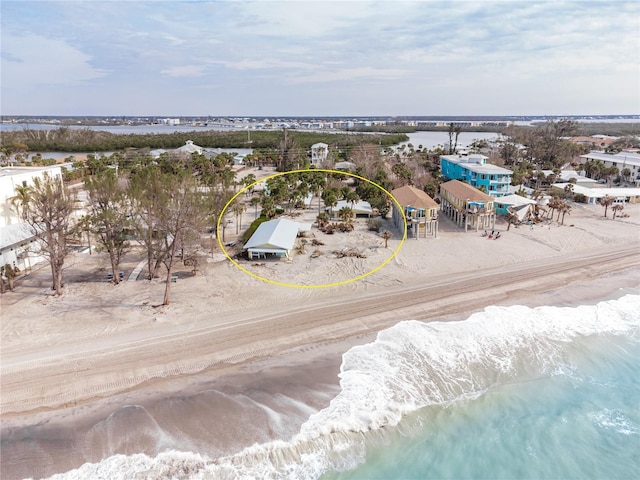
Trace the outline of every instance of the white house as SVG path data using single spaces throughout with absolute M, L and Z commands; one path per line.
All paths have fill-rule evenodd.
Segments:
M 344 162 L 336 162 L 334 168 L 336 170 L 352 172 L 356 170 L 356 166 L 354 163 L 346 161 L 342 161 Z
M 325 162 L 328 156 L 328 145 L 324 143 L 320 142 L 311 146 L 311 164 L 317 167 L 321 167 Z
M 60 164 L 44 167 L 10 167 L 0 168 L 0 265 L 14 264 L 23 271 L 44 259 L 39 253 L 37 241 L 27 224 L 23 223 L 11 206 L 11 200 L 16 194 L 16 187 L 33 186 L 35 178 L 42 178 L 45 172 L 50 176 L 62 180 L 62 167 L 70 168 L 72 164 Z
M 575 180 L 575 184 L 588 187 L 592 187 L 597 185 L 597 181 L 584 176 L 574 170 L 561 170 L 557 176 L 555 182 L 560 183 L 569 183 L 572 179 Z M 555 174 L 553 170 L 540 170 L 545 176 L 546 179 Z
M 254 233 L 244 246 L 249 259 L 273 257 L 285 257 L 289 258 L 293 249 L 299 230 L 299 226 L 297 222 L 281 218 L 279 219 L 267 221 L 259 225 Z
M 192 140 L 187 140 L 184 146 L 178 148 L 174 151 L 181 153 L 190 154 L 194 153 L 201 154 L 203 153 L 203 147 L 194 144 Z
M 624 169 L 629 169 L 631 175 L 630 176 L 629 180 L 637 186 L 640 187 L 640 154 L 631 152 L 624 152 L 624 151 L 614 154 L 610 154 L 596 151 L 592 151 L 587 154 L 581 155 L 580 158 L 584 159 L 584 162 L 591 161 L 600 161 L 607 167 L 617 167 L 621 175 Z

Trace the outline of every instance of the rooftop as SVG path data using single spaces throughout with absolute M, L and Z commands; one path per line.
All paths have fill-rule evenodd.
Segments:
M 390 192 L 403 207 L 408 206 L 425 209 L 438 208 L 438 204 L 428 195 L 423 191 L 412 186 L 406 185 L 407 186 L 400 187 Z
M 478 154 L 466 155 L 447 155 L 441 156 L 441 160 L 445 160 L 451 163 L 462 165 L 470 171 L 482 174 L 489 174 L 510 175 L 513 173 L 511 170 L 491 164 L 486 163 L 487 157 Z
M 581 155 L 580 154 L 580 158 L 596 160 L 600 160 L 604 162 L 613 162 L 636 166 L 640 166 L 640 154 L 632 152 L 621 152 L 614 154 L 609 154 L 604 152 L 592 151 L 587 154 Z
M 474 202 L 494 202 L 496 199 L 488 195 L 466 183 L 456 180 L 452 180 L 441 184 L 440 187 L 450 193 L 456 198 Z

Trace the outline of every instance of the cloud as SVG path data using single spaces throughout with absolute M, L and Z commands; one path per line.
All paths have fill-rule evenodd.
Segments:
M 294 85 L 308 83 L 319 83 L 342 82 L 357 80 L 364 80 L 368 82 L 388 81 L 402 78 L 407 72 L 406 70 L 394 68 L 359 67 L 361 68 L 346 68 L 330 70 L 319 70 L 306 75 L 295 75 L 286 79 L 285 82 Z
M 32 34 L 21 36 L 16 36 L 9 34 L 2 34 L 2 87 L 20 87 L 40 85 L 65 85 L 69 86 L 78 85 L 108 75 L 107 71 L 95 68 L 91 64 L 92 57 L 63 41 Z
M 168 76 L 173 77 L 201 77 L 205 75 L 205 67 L 201 65 L 186 65 L 182 66 L 177 66 L 162 70 L 161 73 Z
M 586 110 L 638 111 L 640 74 L 640 6 L 639 2 L 549 1 L 338 1 L 47 1 L 2 2 L 2 91 L 6 106 L 11 100 L 13 111 L 21 111 L 36 99 L 29 87 L 37 85 L 43 94 L 33 108 L 54 110 L 61 104 L 53 101 L 73 92 L 67 103 L 99 109 L 99 104 L 125 112 L 132 107 L 131 98 L 136 98 L 136 113 L 143 113 L 145 101 L 151 111 L 170 92 L 176 92 L 180 107 L 214 111 L 224 101 L 241 111 L 261 110 L 264 114 L 304 108 L 307 97 L 323 98 L 322 106 L 335 105 L 337 115 L 388 105 L 403 106 L 428 115 L 437 103 L 473 114 L 490 105 L 507 113 L 526 114 L 522 107 L 550 105 L 566 112 L 578 106 L 575 92 L 584 93 Z M 198 89 L 225 92 L 224 98 L 211 94 L 207 99 L 190 97 L 188 91 Z M 255 97 L 247 97 L 245 92 L 257 92 Z M 319 108 L 317 101 L 308 108 Z

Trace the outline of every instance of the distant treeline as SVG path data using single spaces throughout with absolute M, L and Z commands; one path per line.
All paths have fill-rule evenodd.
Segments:
M 231 132 L 209 131 L 176 132 L 168 134 L 117 134 L 89 129 L 72 129 L 65 126 L 50 130 L 34 130 L 26 128 L 22 130 L 0 132 L 0 144 L 3 150 L 38 152 L 54 151 L 71 152 L 80 152 L 91 151 L 100 152 L 124 150 L 128 148 L 173 149 L 181 147 L 189 140 L 200 146 L 210 148 L 259 148 L 276 149 L 281 145 L 285 135 L 294 139 L 298 147 L 309 148 L 313 144 L 321 142 L 331 146 L 353 146 L 367 144 L 377 144 L 383 146 L 395 145 L 409 140 L 408 136 L 400 132 L 371 134 L 363 133 L 335 133 L 288 131 L 251 131 L 251 140 L 249 144 L 247 131 L 235 131 Z
M 250 148 L 277 149 L 283 143 L 285 130 L 269 131 L 256 130 L 250 132 L 251 140 L 249 144 L 247 131 L 199 131 L 166 133 L 128 134 L 118 134 L 90 129 L 73 129 L 66 126 L 48 130 L 28 129 L 0 132 L 0 146 L 5 155 L 20 151 L 37 152 L 57 151 L 66 152 L 84 152 L 89 151 L 100 152 L 125 150 L 129 148 L 144 149 L 173 149 L 181 147 L 189 140 L 202 147 L 230 149 L 237 148 Z M 449 126 L 429 126 L 383 125 L 381 126 L 362 127 L 343 133 L 305 132 L 294 130 L 287 130 L 286 135 L 295 139 L 295 143 L 301 148 L 308 149 L 311 145 L 321 142 L 331 146 L 347 147 L 368 144 L 377 144 L 381 146 L 396 145 L 409 140 L 407 134 L 419 131 L 449 131 Z M 640 136 L 640 123 L 616 123 L 604 122 L 582 123 L 575 122 L 576 128 L 574 135 L 589 136 L 599 134 L 621 137 L 632 136 Z M 487 132 L 496 132 L 511 136 L 514 126 L 492 125 L 463 127 L 462 131 Z M 534 129 L 538 123 L 531 126 L 517 126 L 519 130 Z
M 583 136 L 589 136 L 598 134 L 618 137 L 629 136 L 640 136 L 640 123 L 588 122 L 575 122 L 576 128 L 576 135 Z M 407 134 L 419 131 L 435 131 L 446 132 L 450 129 L 448 125 L 444 126 L 418 125 L 420 126 L 392 125 L 387 125 L 364 127 L 357 127 L 352 131 L 359 132 L 372 132 L 403 133 Z M 462 131 L 479 132 L 495 132 L 508 135 L 513 126 L 499 123 L 487 124 L 470 127 L 463 127 Z M 532 128 L 545 122 L 535 122 L 528 126 L 517 126 L 520 128 Z
M 595 122 L 583 123 L 577 122 L 577 130 L 579 135 L 590 136 L 600 134 L 618 137 L 633 136 L 640 136 L 640 123 L 621 123 Z
M 420 125 L 418 126 L 396 125 L 391 125 L 382 125 L 358 127 L 354 127 L 352 131 L 355 132 L 373 132 L 396 133 L 402 133 L 406 134 L 413 133 L 420 131 L 449 132 L 449 125 L 443 126 Z M 463 127 L 463 131 L 476 132 L 495 132 L 502 133 L 507 125 L 499 125 L 495 124 L 491 125 L 484 125 L 469 127 Z

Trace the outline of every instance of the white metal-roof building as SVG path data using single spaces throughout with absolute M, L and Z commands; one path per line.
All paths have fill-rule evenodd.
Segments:
M 336 206 L 331 209 L 332 214 L 335 216 L 339 215 L 340 210 L 345 207 L 350 208 L 355 216 L 365 216 L 369 217 L 372 213 L 372 207 L 368 202 L 364 201 L 360 201 L 353 203 L 343 200 L 338 201 Z
M 195 153 L 202 154 L 203 152 L 203 147 L 197 146 L 199 145 L 194 144 L 194 142 L 190 140 L 187 140 L 185 144 L 185 145 L 176 149 L 176 152 L 184 153 L 189 154 Z
M 267 256 L 284 257 L 289 258 L 294 246 L 298 233 L 299 227 L 297 222 L 280 218 L 282 219 L 271 220 L 260 224 L 254 233 L 244 246 L 248 254 L 249 259 L 262 258 L 267 258 Z
M 636 187 L 626 188 L 622 187 L 614 188 L 590 188 L 578 185 L 573 185 L 573 194 L 583 194 L 586 198 L 586 203 L 591 204 L 598 204 L 601 198 L 608 196 L 613 198 L 615 203 L 640 203 L 640 187 Z M 568 183 L 557 183 L 552 185 L 552 187 L 564 190 Z
M 636 186 L 640 186 L 640 154 L 632 152 L 627 152 L 623 151 L 615 154 L 609 154 L 604 152 L 592 151 L 587 154 L 581 155 L 579 156 L 586 161 L 602 161 L 606 167 L 616 167 L 622 175 L 623 169 L 629 169 L 630 175 L 629 180 L 636 184 Z
M 561 170 L 559 176 L 558 174 L 556 178 L 556 182 L 561 183 L 567 183 L 574 178 L 576 186 L 577 185 L 588 187 L 595 186 L 598 182 L 595 180 L 584 176 L 574 170 Z M 553 170 L 541 170 L 544 175 L 547 178 L 555 174 Z
M 532 205 L 537 203 L 536 201 L 516 194 L 508 195 L 496 198 L 495 203 L 496 212 L 499 214 L 506 214 L 509 207 L 519 208 L 528 205 Z

